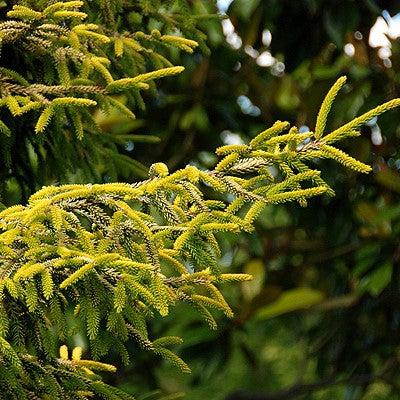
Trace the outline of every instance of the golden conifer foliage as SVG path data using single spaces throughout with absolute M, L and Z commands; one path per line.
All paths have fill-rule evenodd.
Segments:
M 11 171 L 11 177 L 17 180 L 23 193 L 30 194 L 47 182 L 48 176 L 55 172 L 61 181 L 65 181 L 68 173 L 77 171 L 89 181 L 102 181 L 101 173 L 118 177 L 118 166 L 123 164 L 127 174 L 142 178 L 146 176 L 147 168 L 135 160 L 120 154 L 121 136 L 104 130 L 97 116 L 113 114 L 130 123 L 136 118 L 134 110 L 143 110 L 145 105 L 144 97 L 156 94 L 156 80 L 181 73 L 185 68 L 173 64 L 171 60 L 178 52 L 191 53 L 200 45 L 204 50 L 204 34 L 196 27 L 196 20 L 188 17 L 191 7 L 181 7 L 187 1 L 133 2 L 95 0 L 87 1 L 9 1 L 6 10 L 2 9 L 4 19 L 0 19 L 0 48 L 1 52 L 0 75 L 0 171 Z M 154 136 L 130 135 L 127 140 L 156 142 L 158 138 Z M 152 21 L 158 21 L 159 30 L 153 29 L 149 32 L 143 20 L 150 13 Z M 22 178 L 21 164 L 25 164 L 33 178 L 29 183 Z M 109 170 L 103 172 L 96 166 L 106 159 Z M 0 182 L 0 194 L 7 187 L 6 182 Z M 57 157 L 61 152 L 65 158 L 61 166 Z M 37 182 L 39 187 L 32 187 Z M 181 36 L 189 35 L 191 39 Z
M 333 192 L 320 176 L 320 172 L 307 165 L 309 161 L 318 158 L 331 158 L 349 168 L 362 173 L 369 172 L 371 168 L 331 145 L 336 141 L 358 135 L 356 129 L 373 117 L 400 105 L 400 99 L 389 101 L 324 136 L 323 132 L 327 116 L 338 87 L 345 80 L 341 77 L 324 100 L 317 122 L 318 132 L 299 133 L 297 128 L 280 121 L 258 135 L 248 144 L 222 146 L 215 151 L 221 158 L 213 170 L 205 171 L 192 166 L 170 173 L 166 165 L 159 163 L 151 165 L 148 179 L 134 184 L 119 183 L 51 186 L 44 187 L 32 196 L 26 206 L 13 206 L 0 213 L 0 286 L 1 302 L 0 373 L 5 367 L 13 378 L 12 393 L 29 393 L 29 384 L 20 383 L 17 376 L 30 373 L 30 367 L 54 371 L 54 393 L 72 377 L 80 382 L 71 390 L 82 399 L 99 392 L 108 398 L 128 398 L 97 380 L 93 370 L 113 371 L 113 367 L 97 361 L 81 360 L 81 349 L 74 349 L 70 360 L 67 347 L 63 345 L 58 356 L 58 347 L 84 326 L 90 343 L 91 356 L 97 360 L 112 349 L 118 351 L 125 362 L 129 363 L 129 355 L 124 343 L 133 337 L 142 348 L 152 351 L 173 363 L 184 372 L 190 372 L 189 366 L 168 348 L 181 342 L 177 337 L 150 338 L 146 325 L 150 319 L 166 316 L 178 302 L 185 302 L 196 309 L 213 330 L 217 327 L 212 310 L 223 312 L 228 318 L 234 315 L 220 291 L 221 284 L 251 279 L 249 275 L 224 273 L 217 265 L 221 252 L 218 242 L 218 232 L 252 232 L 254 221 L 264 208 L 272 204 L 293 201 L 305 205 L 308 198 Z M 32 348 L 36 350 L 34 355 L 28 355 Z M 24 326 L 33 327 L 28 333 Z M 134 82 L 146 82 L 146 78 Z M 0 377 L 0 389 L 4 383 Z

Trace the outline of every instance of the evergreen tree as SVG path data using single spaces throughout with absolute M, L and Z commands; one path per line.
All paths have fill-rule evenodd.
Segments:
M 332 159 L 360 173 L 368 173 L 371 168 L 335 147 L 336 142 L 359 135 L 362 124 L 400 104 L 400 99 L 390 100 L 329 133 L 324 130 L 334 98 L 346 80 L 343 76 L 331 88 L 321 106 L 314 131 L 300 133 L 287 122 L 278 121 L 246 144 L 222 146 L 215 151 L 220 160 L 211 171 L 192 166 L 170 173 L 164 163 L 153 163 L 148 170 L 130 158 L 119 153 L 118 142 L 150 139 L 123 134 L 109 135 L 98 124 L 98 112 L 118 111 L 131 119 L 135 118 L 132 110 L 143 107 L 142 91 L 155 88 L 154 80 L 178 74 L 184 69 L 168 60 L 170 47 L 191 53 L 199 44 L 204 48 L 204 34 L 197 28 L 198 18 L 190 17 L 191 2 L 143 0 L 134 5 L 117 1 L 11 1 L 4 6 L 0 28 L 2 51 L 0 74 L 1 102 L 1 187 L 4 194 L 11 180 L 17 184 L 25 198 L 41 186 L 47 185 L 30 196 L 26 205 L 11 205 L 0 213 L 0 399 L 128 399 L 133 397 L 101 381 L 98 371 L 114 372 L 115 367 L 101 361 L 109 352 L 116 352 L 126 364 L 131 360 L 125 343 L 132 338 L 143 348 L 173 363 L 184 372 L 190 372 L 189 366 L 170 349 L 181 342 L 179 337 L 151 337 L 147 328 L 152 318 L 165 317 L 176 304 L 184 302 L 196 309 L 212 330 L 218 328 L 212 310 L 220 311 L 230 318 L 233 314 L 220 290 L 222 284 L 252 279 L 249 275 L 224 273 L 218 268 L 220 252 L 218 232 L 253 232 L 255 220 L 266 205 L 292 201 L 306 207 L 308 197 L 335 194 L 312 165 L 315 159 Z M 96 182 L 103 181 L 103 173 L 118 179 L 120 168 L 129 168 L 144 178 L 136 183 L 106 183 L 78 184 L 71 173 L 78 172 Z M 77 334 L 86 335 L 91 349 L 83 360 L 81 347 L 75 347 L 72 337 Z M 66 185 L 51 185 L 53 179 Z
M 145 166 L 118 151 L 128 141 L 157 142 L 156 136 L 128 135 L 124 132 L 105 132 L 101 122 L 101 115 L 113 115 L 125 121 L 127 129 L 135 118 L 134 109 L 144 109 L 143 92 L 155 92 L 155 80 L 180 73 L 184 69 L 170 62 L 178 51 L 190 53 L 199 45 L 204 48 L 204 35 L 196 26 L 196 19 L 186 17 L 190 10 L 182 1 L 144 1 L 131 5 L 124 1 L 26 1 L 10 2 L 1 9 L 0 35 L 2 60 L 0 70 L 1 109 L 0 114 L 0 149 L 1 153 L 0 170 L 1 179 L 0 190 L 5 203 L 9 205 L 7 188 L 11 185 L 21 191 L 21 200 L 25 201 L 35 190 L 50 182 L 69 182 L 76 179 L 100 182 L 105 179 L 118 180 L 122 171 L 144 179 L 148 171 Z

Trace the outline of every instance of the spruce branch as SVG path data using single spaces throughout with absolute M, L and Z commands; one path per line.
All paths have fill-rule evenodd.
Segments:
M 6 112 L 0 123 L 0 133 L 4 136 L 2 140 L 2 150 L 7 171 L 13 162 L 17 162 L 15 140 L 13 130 L 15 126 L 28 126 L 23 136 L 33 156 L 19 147 L 18 152 L 23 152 L 17 159 L 24 159 L 36 179 L 43 184 L 47 181 L 38 171 L 45 170 L 44 160 L 54 165 L 56 174 L 60 179 L 70 172 L 82 171 L 89 179 L 98 179 L 100 171 L 92 165 L 88 165 L 87 160 L 107 159 L 108 173 L 114 176 L 122 165 L 131 174 L 142 178 L 147 171 L 145 167 L 131 158 L 118 153 L 116 141 L 95 121 L 100 112 L 120 114 L 135 119 L 135 108 L 143 109 L 145 105 L 140 92 L 151 88 L 154 94 L 155 80 L 181 73 L 184 68 L 174 65 L 170 60 L 175 53 L 171 49 L 192 53 L 199 42 L 204 46 L 205 35 L 200 31 L 195 20 L 191 24 L 187 24 L 188 13 L 184 18 L 176 19 L 173 25 L 164 17 L 168 12 L 168 7 L 162 12 L 157 10 L 153 17 L 160 22 L 159 29 L 147 33 L 145 26 L 131 27 L 124 16 L 132 6 L 119 2 L 109 7 L 104 7 L 104 0 L 93 1 L 23 2 L 18 1 L 8 5 L 0 25 L 0 37 L 3 51 L 10 56 L 4 57 L 0 72 L 0 105 Z M 60 105 L 53 101 L 64 98 L 84 98 L 97 103 L 89 108 Z M 34 188 L 18 175 L 17 180 L 23 193 L 31 193 Z M 49 146 L 35 138 L 34 133 L 52 133 L 46 136 Z M 61 164 L 56 158 L 60 151 L 65 155 L 65 162 Z M 139 12 L 148 6 L 138 2 L 134 11 Z M 123 101 L 116 97 L 118 93 L 127 93 Z M 38 167 L 32 165 L 33 159 L 40 163 Z M 18 59 L 18 73 L 14 68 Z M 102 24 L 93 23 L 100 20 Z
M 59 342 L 66 339 L 59 315 L 69 307 L 76 309 L 75 318 L 86 327 L 88 339 L 95 350 L 99 333 L 105 341 L 102 355 L 112 347 L 120 349 L 121 357 L 126 358 L 125 342 L 132 336 L 142 346 L 169 360 L 186 373 L 189 367 L 163 344 L 173 344 L 174 340 L 148 338 L 147 321 L 157 315 L 166 316 L 178 302 L 185 302 L 194 307 L 211 328 L 217 327 L 212 312 L 219 311 L 232 318 L 233 313 L 219 289 L 221 283 L 248 280 L 248 274 L 223 274 L 217 265 L 221 252 L 216 234 L 226 232 L 253 231 L 256 217 L 270 204 L 297 201 L 303 204 L 309 198 L 332 192 L 316 170 L 309 167 L 305 162 L 316 157 L 332 159 L 355 171 L 366 173 L 370 168 L 332 145 L 332 141 L 354 136 L 354 129 L 364 121 L 400 104 L 398 99 L 378 107 L 321 138 L 313 132 L 301 133 L 294 127 L 285 133 L 289 126 L 288 122 L 277 122 L 273 127 L 262 132 L 248 144 L 219 147 L 216 153 L 222 158 L 212 170 L 207 171 L 191 166 L 171 173 L 163 162 L 154 164 L 149 168 L 149 178 L 136 184 L 117 183 L 55 186 L 44 187 L 31 197 L 27 205 L 11 207 L 0 213 L 0 289 L 3 309 L 17 306 L 25 311 L 30 324 L 38 330 L 53 326 Z M 3 356 L 18 368 L 22 368 L 8 335 L 18 321 L 12 320 L 3 313 Z M 60 97 L 53 100 L 48 108 L 91 106 L 95 102 L 85 98 Z M 77 349 L 71 363 L 84 369 L 109 370 L 113 368 L 94 361 L 79 361 Z M 138 77 L 136 82 L 142 82 L 160 75 L 149 73 Z M 58 303 L 59 313 L 48 312 L 51 302 Z M 51 355 L 53 350 L 43 341 L 43 352 Z M 63 347 L 61 360 L 68 364 L 68 355 Z M 274 168 L 279 174 L 271 174 L 269 168 Z M 33 319 L 34 312 L 42 317 Z M 158 73 L 170 74 L 170 69 Z

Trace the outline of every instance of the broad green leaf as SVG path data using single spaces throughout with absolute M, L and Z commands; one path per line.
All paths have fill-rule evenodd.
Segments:
M 358 293 L 361 294 L 368 292 L 374 296 L 378 296 L 389 283 L 392 277 L 392 265 L 390 262 L 386 262 L 369 274 L 362 279 L 359 284 L 357 288 Z
M 321 302 L 324 298 L 324 294 L 320 291 L 305 287 L 303 288 L 298 288 L 285 291 L 276 301 L 260 309 L 256 315 L 257 318 L 262 319 L 267 319 L 290 312 L 310 307 Z

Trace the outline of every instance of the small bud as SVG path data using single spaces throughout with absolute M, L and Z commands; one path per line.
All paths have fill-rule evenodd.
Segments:
M 190 165 L 186 167 L 185 170 L 187 173 L 187 179 L 193 183 L 197 183 L 199 179 L 199 170 L 195 167 Z
M 143 38 L 147 35 L 145 33 L 141 31 L 136 31 L 138 32 L 135 32 L 134 36 L 137 38 Z
M 155 39 L 159 39 L 161 36 L 161 34 L 159 30 L 155 29 L 154 28 L 151 32 L 151 36 L 155 38 Z
M 168 176 L 169 172 L 168 167 L 163 163 L 159 162 L 151 165 L 149 171 L 149 177 L 151 178 L 160 177 L 164 177 Z
M 81 359 L 82 353 L 82 348 L 80 347 L 75 347 L 73 350 L 72 355 L 72 359 L 75 361 L 79 361 Z
M 61 346 L 59 350 L 60 358 L 64 360 L 68 360 L 68 349 L 66 345 L 62 345 L 64 346 Z

